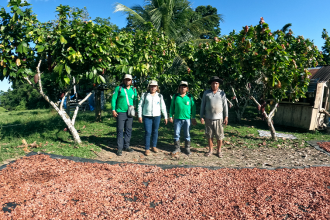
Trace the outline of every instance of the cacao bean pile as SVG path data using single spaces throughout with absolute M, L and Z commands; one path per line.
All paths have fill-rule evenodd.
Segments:
M 177 168 L 165 169 L 155 166 L 132 164 L 120 164 L 114 165 L 94 163 L 85 163 L 62 159 L 52 159 L 47 155 L 40 154 L 19 159 L 0 171 L 0 219 L 147 219 L 294 219 L 330 219 L 330 167 L 314 167 L 302 169 L 278 169 L 274 170 L 260 169 L 237 169 Z
M 321 148 L 330 153 L 330 142 L 319 142 L 317 143 L 320 147 Z

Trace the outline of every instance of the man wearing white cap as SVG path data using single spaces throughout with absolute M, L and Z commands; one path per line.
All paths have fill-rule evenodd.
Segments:
M 193 97 L 188 92 L 189 88 L 188 87 L 188 82 L 184 81 L 181 81 L 177 92 L 173 97 L 171 102 L 170 111 L 170 122 L 172 123 L 174 122 L 174 141 L 175 150 L 171 154 L 175 154 L 180 152 L 180 132 L 182 127 L 183 129 L 185 140 L 185 148 L 187 155 L 191 155 L 190 148 L 191 144 L 190 133 L 190 128 L 191 124 L 196 125 L 196 121 L 195 117 L 196 113 L 196 108 Z M 174 120 L 173 122 L 173 116 L 174 114 Z
M 131 87 L 132 81 L 132 76 L 129 74 L 125 74 L 123 81 L 123 85 L 116 87 L 112 99 L 112 111 L 113 115 L 117 120 L 117 144 L 118 148 L 117 155 L 120 156 L 122 155 L 122 151 L 133 152 L 134 150 L 130 148 L 130 141 L 132 132 L 132 128 L 133 118 L 128 115 L 128 111 L 129 107 L 128 104 L 136 107 L 138 100 L 136 90 L 132 85 Z M 124 135 L 124 140 L 123 138 Z

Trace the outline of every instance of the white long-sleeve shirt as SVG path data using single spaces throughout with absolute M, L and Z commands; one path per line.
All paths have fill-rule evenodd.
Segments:
M 148 91 L 145 102 L 144 100 L 145 96 L 145 93 L 142 94 L 138 106 L 138 117 L 146 116 L 153 117 L 160 116 L 162 112 L 162 115 L 163 113 L 165 119 L 167 119 L 167 115 L 166 106 L 162 95 L 161 95 L 157 92 L 153 95 L 151 95 Z

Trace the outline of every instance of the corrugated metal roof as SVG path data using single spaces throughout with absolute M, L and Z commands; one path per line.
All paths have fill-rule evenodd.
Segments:
M 318 72 L 319 69 L 320 71 L 320 68 L 314 68 L 312 69 L 313 68 L 307 70 L 312 74 L 312 75 L 307 78 L 311 78 L 310 79 Z
M 324 66 L 315 73 L 314 74 L 310 79 L 318 79 L 318 83 L 327 82 L 330 78 L 330 66 Z M 309 70 L 310 72 L 312 71 L 310 70 Z

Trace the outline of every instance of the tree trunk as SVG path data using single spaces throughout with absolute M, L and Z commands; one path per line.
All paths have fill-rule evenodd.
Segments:
M 236 119 L 239 124 L 241 121 L 241 114 L 239 108 L 235 110 L 236 115 Z
M 96 90 L 95 95 L 95 121 L 97 122 L 101 122 L 101 92 L 100 90 Z
M 41 77 L 40 68 L 41 61 L 40 59 L 37 67 L 37 71 L 39 82 L 39 89 L 35 87 L 33 83 L 27 78 L 29 77 L 24 77 L 25 80 L 33 87 L 38 90 L 38 91 L 47 102 L 56 110 L 67 126 L 71 133 L 75 142 L 75 143 L 80 145 L 82 142 L 78 133 L 72 122 L 74 122 L 70 120 L 70 117 L 62 107 L 63 105 L 64 98 L 63 98 L 60 106 L 59 107 L 52 101 L 49 98 L 46 94 L 44 94 L 41 81 Z M 80 105 L 85 101 L 86 101 L 90 94 L 84 100 L 79 103 Z M 67 108 L 70 108 L 70 105 L 68 105 Z M 69 97 L 67 97 L 67 100 L 69 100 Z
M 272 140 L 277 140 L 276 133 L 275 129 L 272 122 L 272 119 L 274 115 L 275 111 L 278 106 L 278 103 L 276 103 L 273 109 L 269 114 L 268 116 L 264 109 L 264 113 L 263 111 L 262 114 L 265 115 L 270 132 L 271 132 Z M 261 107 L 261 106 L 253 96 L 249 97 L 259 106 Z
M 61 117 L 67 126 L 71 133 L 75 142 L 75 143 L 80 145 L 82 142 L 78 133 L 76 129 L 72 123 L 68 114 L 64 111 L 57 110 L 59 111 L 57 111 L 58 113 Z
M 277 141 L 275 140 L 277 140 L 276 133 L 275 129 L 272 122 L 272 118 L 270 117 L 268 117 L 267 120 L 268 126 L 271 133 L 272 139 L 273 140 Z

